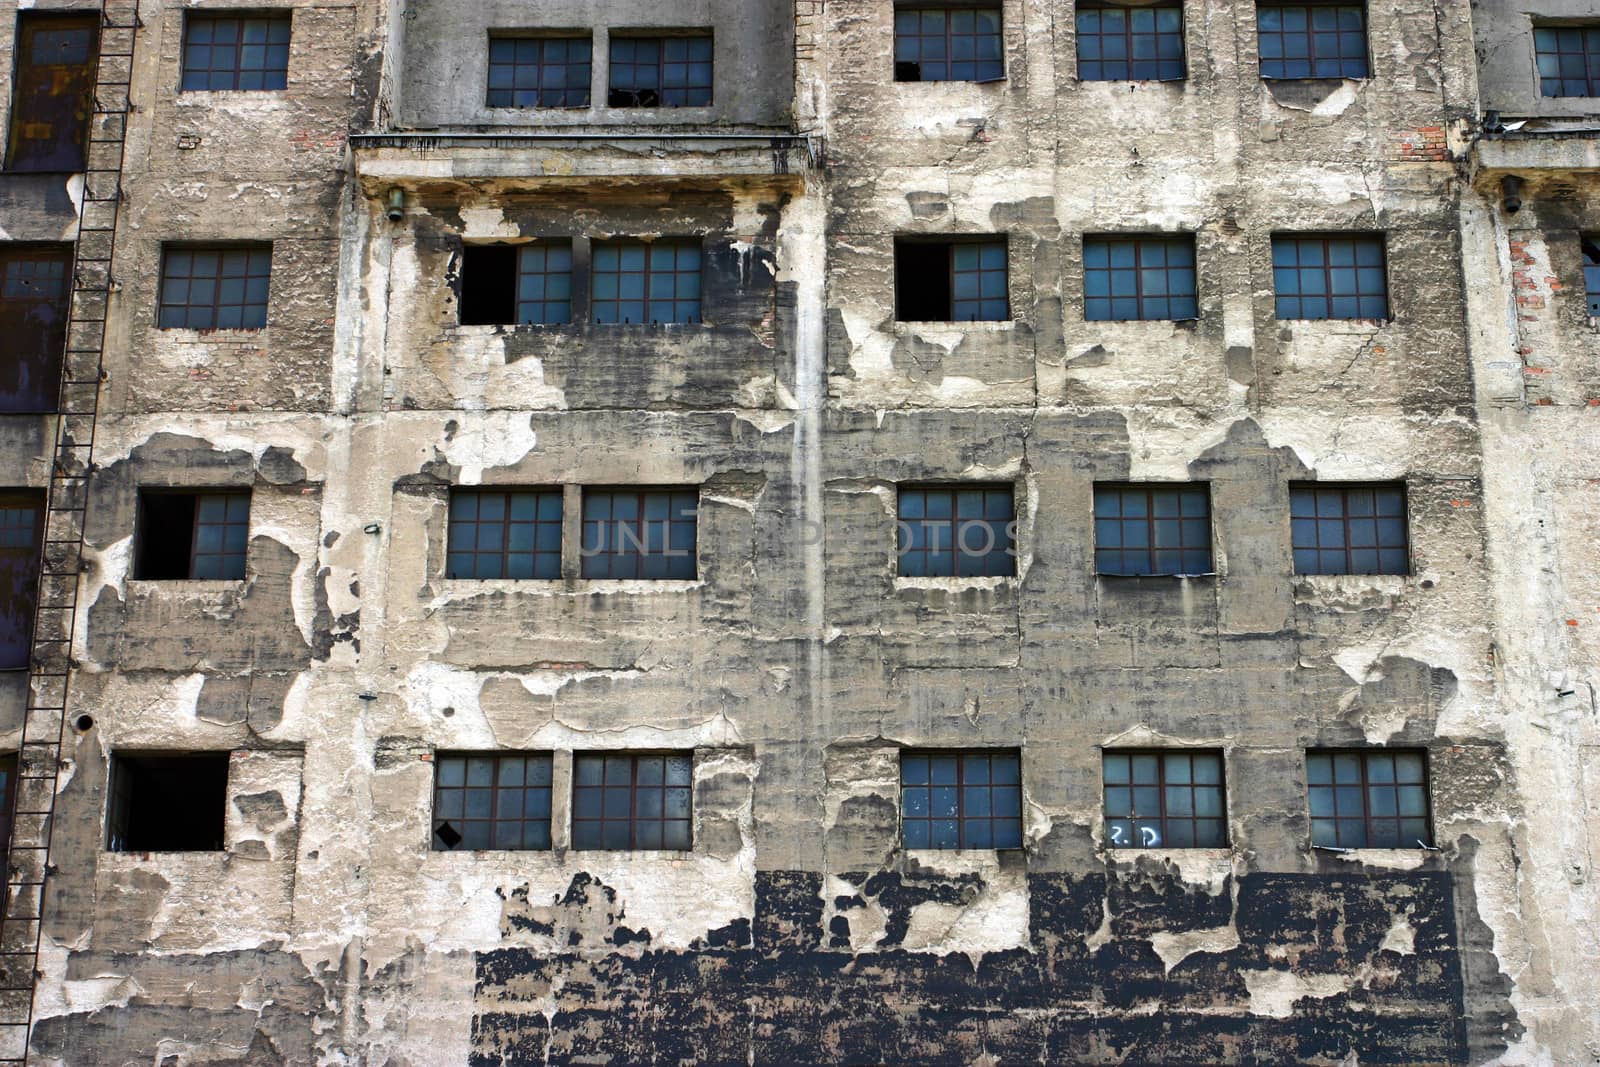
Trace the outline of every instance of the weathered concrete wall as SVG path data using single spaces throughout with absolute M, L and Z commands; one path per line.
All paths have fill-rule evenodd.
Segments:
M 1600 114 L 1596 100 L 1579 96 L 1547 97 L 1541 95 L 1533 32 L 1535 26 L 1571 26 L 1593 21 L 1594 8 L 1581 0 L 1539 0 L 1533 3 L 1515 3 L 1504 0 L 1472 0 L 1472 20 L 1477 41 L 1481 107 L 1501 111 L 1504 118 L 1549 117 L 1570 118 Z

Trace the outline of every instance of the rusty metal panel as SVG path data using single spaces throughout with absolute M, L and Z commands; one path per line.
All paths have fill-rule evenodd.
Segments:
M 0 669 L 22 669 L 28 666 L 38 587 L 40 538 L 43 525 L 43 494 L 38 492 L 0 492 Z
M 53 412 L 57 407 L 70 304 L 69 278 L 72 266 L 72 245 L 0 245 L 0 353 L 0 412 Z
M 6 163 L 7 171 L 76 172 L 85 168 L 85 146 L 90 121 L 98 48 L 98 16 L 24 15 L 19 19 L 16 75 Z

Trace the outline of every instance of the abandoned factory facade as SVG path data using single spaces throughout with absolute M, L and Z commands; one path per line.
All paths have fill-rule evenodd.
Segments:
M 0 960 L 0 1063 L 89 1064 L 1600 1064 L 1600 894 L 1595 887 L 1600 433 L 1600 12 L 1585 0 L 1398 0 L 256 0 L 0 0 L 0 824 L 9 847 Z

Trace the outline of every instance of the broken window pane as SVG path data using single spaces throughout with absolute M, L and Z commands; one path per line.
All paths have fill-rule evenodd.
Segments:
M 1192 320 L 1198 316 L 1194 241 L 1192 237 L 1084 237 L 1085 292 L 1085 316 L 1087 320 Z
M 43 494 L 35 491 L 7 491 L 0 494 L 0 669 L 27 669 L 31 656 L 31 639 L 37 602 L 40 558 L 40 543 L 43 527 Z
M 966 4 L 895 9 L 895 80 L 903 82 L 954 81 L 996 81 L 1004 77 L 1000 10 Z
M 1534 40 L 1541 95 L 1547 97 L 1600 97 L 1600 25 L 1537 26 L 1534 30 Z
M 134 578 L 146 580 L 241 580 L 245 577 L 249 527 L 250 495 L 246 490 L 198 493 L 151 490 L 141 494 Z
M 1227 841 L 1222 753 L 1214 751 L 1167 750 L 1159 751 L 1106 750 L 1103 754 L 1104 808 L 1107 846 L 1119 848 L 1226 847 Z
M 0 350 L 0 412 L 54 412 L 57 407 L 70 304 L 69 276 L 72 263 L 72 245 L 0 245 L 0 336 L 6 339 Z
M 116 753 L 112 759 L 106 849 L 115 852 L 180 852 L 221 851 L 224 847 L 226 803 L 230 755 L 227 751 L 179 754 Z
M 590 850 L 689 850 L 692 846 L 692 797 L 693 757 L 691 752 L 639 754 L 609 753 L 578 754 L 574 760 L 572 848 Z
M 610 85 L 608 102 L 611 107 L 665 108 L 707 106 L 712 103 L 713 81 L 713 37 L 709 35 L 650 37 L 613 36 L 610 42 Z
M 1361 5 L 1320 3 L 1316 4 L 1257 6 L 1257 21 L 1261 76 L 1266 79 L 1367 78 L 1369 73 L 1366 49 L 1365 11 Z
M 491 492 L 457 490 L 451 494 L 449 518 L 447 577 L 454 579 L 556 579 L 561 577 L 562 490 Z
M 15 77 L 6 170 L 41 172 L 80 172 L 85 167 L 85 148 L 92 111 L 98 42 L 98 15 L 45 15 L 25 12 L 19 19 Z
M 933 750 L 904 752 L 901 757 L 901 805 L 903 845 L 909 849 L 1018 849 L 1022 847 L 1020 755 L 1016 750 L 984 751 Z
M 586 578 L 641 579 L 694 579 L 697 573 L 696 557 L 698 490 L 689 488 L 641 490 L 621 489 L 585 489 L 583 493 L 582 576 Z
M 1403 483 L 1371 485 L 1333 485 L 1322 483 L 1297 483 L 1291 485 L 1291 519 L 1295 574 L 1404 574 L 1409 573 L 1406 489 Z
M 268 16 L 201 15 L 190 13 L 186 17 L 181 90 L 186 91 L 207 90 L 282 90 L 286 88 L 292 18 L 288 14 Z
M 1212 572 L 1209 488 L 1203 484 L 1157 486 L 1097 484 L 1094 489 L 1096 571 L 1103 575 L 1191 575 Z
M 1285 320 L 1363 319 L 1381 320 L 1389 318 L 1384 240 L 1381 236 L 1278 236 L 1272 238 L 1276 317 Z
M 1008 283 L 1007 243 L 1004 239 L 937 241 L 909 237 L 895 239 L 896 320 L 901 321 L 1005 321 L 1010 319 Z
M 431 846 L 434 850 L 546 850 L 551 848 L 552 756 L 544 753 L 456 753 L 436 755 Z
M 669 323 L 692 324 L 701 321 L 701 281 L 702 261 L 700 241 L 691 239 L 644 241 L 629 239 L 593 242 L 592 251 L 591 300 L 595 322 L 605 324 Z
M 1016 573 L 1014 534 L 1013 488 L 1008 485 L 966 484 L 949 486 L 903 486 L 898 488 L 898 573 L 902 576 L 926 577 L 945 576 L 1011 576 Z
M 1307 753 L 1308 797 L 1313 845 L 1335 848 L 1427 848 L 1432 846 L 1429 789 L 1425 749 L 1359 749 L 1355 750 L 1312 750 Z
M 266 327 L 271 263 L 271 245 L 169 245 L 164 249 L 159 328 L 183 328 L 199 330 L 228 329 L 260 329 Z
M 491 107 L 541 108 L 589 107 L 592 64 L 592 41 L 585 37 L 494 37 L 489 42 L 489 79 L 487 104 Z
M 1078 75 L 1082 81 L 1137 80 L 1182 80 L 1186 77 L 1182 9 L 1177 3 L 1163 3 L 1151 6 L 1129 7 L 1079 0 L 1076 11 Z

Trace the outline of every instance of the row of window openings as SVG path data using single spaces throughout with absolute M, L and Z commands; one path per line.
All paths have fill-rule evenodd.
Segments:
M 1199 749 L 1102 750 L 1103 841 L 1110 848 L 1226 848 L 1229 844 L 1224 758 L 1220 751 Z M 1024 837 L 1020 750 L 908 750 L 900 756 L 899 812 L 901 844 L 908 849 L 1021 849 Z M 1324 848 L 1432 848 L 1428 760 L 1424 749 L 1310 749 L 1306 755 L 1307 795 L 1312 845 Z M 582 850 L 691 850 L 693 842 L 693 752 L 608 752 L 574 754 L 570 797 L 571 848 Z M 436 851 L 545 850 L 552 849 L 553 756 L 549 752 L 436 753 L 429 842 Z M 229 760 L 226 752 L 178 755 L 114 754 L 105 847 L 118 852 L 221 851 Z M 15 774 L 15 756 L 0 758 L 0 781 L 9 783 Z

